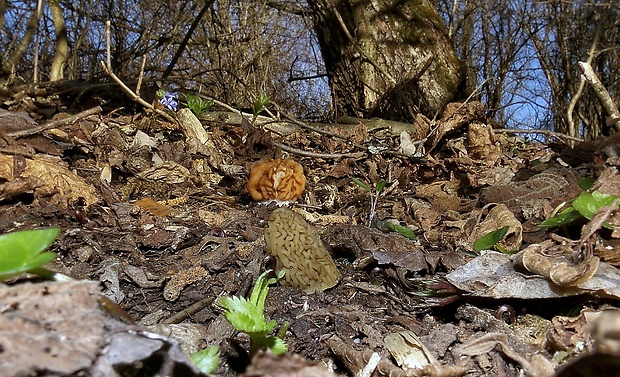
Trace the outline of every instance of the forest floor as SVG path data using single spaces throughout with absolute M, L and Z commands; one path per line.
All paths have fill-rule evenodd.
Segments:
M 214 376 L 311 376 L 356 375 L 395 376 L 589 376 L 596 365 L 598 375 L 617 375 L 620 323 L 617 307 L 620 296 L 618 209 L 600 204 L 591 192 L 620 196 L 618 137 L 569 147 L 561 137 L 553 144 L 529 141 L 490 127 L 482 103 L 451 104 L 439 119 L 431 121 L 420 115 L 414 124 L 362 119 L 344 124 L 316 124 L 309 128 L 293 121 L 253 122 L 251 113 L 243 120 L 233 113 L 210 112 L 199 117 L 204 131 L 190 127 L 194 117 L 186 110 L 175 123 L 149 111 L 93 111 L 66 122 L 71 102 L 54 94 L 36 95 L 30 86 L 2 97 L 0 117 L 0 232 L 60 226 L 61 234 L 49 250 L 58 254 L 48 268 L 77 280 L 59 283 L 23 276 L 0 287 L 0 361 L 3 375 L 95 375 L 100 376 L 201 375 L 178 350 L 176 340 L 187 355 L 210 345 L 220 346 L 221 363 Z M 301 164 L 307 181 L 300 199 L 288 205 L 316 229 L 341 275 L 336 285 L 312 294 L 290 285 L 271 285 L 265 304 L 266 318 L 291 325 L 284 337 L 289 352 L 280 358 L 261 351 L 250 361 L 248 335 L 235 330 L 223 316 L 218 297 L 248 295 L 261 272 L 275 265 L 265 250 L 264 230 L 276 205 L 255 203 L 245 188 L 253 165 L 276 158 L 291 158 Z M 572 221 L 557 227 L 541 227 L 540 222 L 572 207 Z M 375 221 L 368 227 L 372 198 L 376 198 Z M 594 187 L 585 192 L 583 178 L 595 178 Z M 504 228 L 506 234 L 489 241 L 489 233 Z M 584 213 L 575 198 L 581 197 L 592 213 Z M 372 191 L 366 192 L 353 178 L 366 182 Z M 383 179 L 386 185 L 377 195 L 373 190 Z M 407 230 L 416 234 L 415 240 L 405 237 Z M 482 238 L 487 247 L 473 244 Z M 375 367 L 373 352 L 381 357 Z

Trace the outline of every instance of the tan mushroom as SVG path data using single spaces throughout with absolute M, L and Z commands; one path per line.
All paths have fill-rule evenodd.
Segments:
M 259 163 L 252 168 L 249 180 L 246 186 L 247 190 L 255 201 L 277 200 L 293 202 L 299 198 L 303 192 L 306 179 L 303 172 L 303 167 L 297 162 L 291 159 L 275 160 Z
M 269 221 L 269 227 L 264 231 L 265 243 L 265 248 L 268 253 L 276 258 L 277 262 L 276 271 L 285 270 L 284 283 L 297 287 L 308 293 L 325 290 L 334 286 L 340 278 L 340 274 L 333 260 L 323 244 L 317 230 L 300 215 L 287 208 L 278 208 L 272 212 Z

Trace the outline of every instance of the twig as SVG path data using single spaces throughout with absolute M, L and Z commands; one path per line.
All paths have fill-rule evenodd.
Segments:
M 205 97 L 208 99 L 214 102 L 214 104 L 216 104 L 232 112 L 237 113 L 243 117 L 244 116 L 243 112 L 232 107 L 227 104 L 210 97 Z
M 136 89 L 135 91 L 136 95 L 140 96 L 141 85 L 143 80 L 144 71 L 146 60 L 146 55 L 147 54 L 143 55 L 141 66 L 139 73 L 138 80 L 136 85 Z
M 156 108 L 151 104 L 144 100 L 138 95 L 128 87 L 125 84 L 121 79 L 116 76 L 112 70 L 111 64 L 110 47 L 110 35 L 109 20 L 106 24 L 107 44 L 107 56 L 106 58 L 107 64 L 102 61 L 100 63 L 107 75 L 111 77 L 132 100 L 153 111 L 162 116 L 166 119 L 176 124 L 177 120 L 172 117 L 161 109 Z
M 105 25 L 106 39 L 106 57 L 107 67 L 110 67 L 111 70 L 111 45 L 110 20 L 107 20 Z
M 162 80 L 165 80 L 171 73 L 178 60 L 184 51 L 187 45 L 190 40 L 193 33 L 199 24 L 202 18 L 211 5 L 213 4 L 214 0 L 210 0 L 205 2 L 202 8 L 199 13 L 190 26 L 184 38 L 179 45 L 179 46 L 166 69 L 162 77 Z
M 312 126 L 295 118 L 295 117 L 280 109 L 280 113 L 282 114 L 284 118 L 301 127 L 318 133 L 339 139 L 349 142 L 356 147 L 363 150 L 368 150 L 365 146 L 350 141 L 348 138 L 341 135 Z
M 179 323 L 208 306 L 212 304 L 215 299 L 216 298 L 211 296 L 203 299 L 180 311 L 174 314 L 161 322 L 163 324 L 175 324 Z
M 11 137 L 18 138 L 33 135 L 50 129 L 57 128 L 64 125 L 71 123 L 81 118 L 96 114 L 101 112 L 102 108 L 99 106 L 97 106 L 92 108 L 73 115 L 64 119 L 56 120 L 34 127 L 30 129 L 15 131 L 6 134 Z
M 284 144 L 274 142 L 273 144 L 278 147 L 287 152 L 306 157 L 318 158 L 327 159 L 336 159 L 346 157 L 359 158 L 364 156 L 366 154 L 363 152 L 349 153 L 337 154 L 333 154 L 319 153 L 307 151 L 288 146 Z
M 583 90 L 585 86 L 585 77 L 581 74 L 579 85 L 577 90 L 573 96 L 569 104 L 567 111 L 568 133 L 571 136 L 578 136 L 578 131 L 573 118 L 573 112 L 578 101 L 583 93 Z M 599 22 L 596 28 L 592 43 L 589 50 L 587 61 L 588 64 L 591 64 L 595 54 L 596 46 L 597 45 L 603 23 Z
M 548 130 L 532 130 L 510 129 L 495 129 L 494 132 L 499 133 L 509 133 L 514 134 L 518 133 L 529 134 L 541 134 L 558 138 L 559 139 L 564 139 L 577 142 L 584 142 L 584 139 L 579 138 Z
M 620 132 L 620 112 L 610 95 L 588 62 L 579 62 L 578 64 L 586 80 L 591 86 L 604 109 L 611 118 L 610 125 L 613 125 L 617 132 Z

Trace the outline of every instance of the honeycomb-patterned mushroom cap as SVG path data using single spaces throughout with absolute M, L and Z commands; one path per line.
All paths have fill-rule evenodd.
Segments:
M 300 215 L 287 208 L 278 208 L 272 212 L 269 221 L 269 227 L 264 231 L 265 243 L 265 248 L 268 253 L 276 258 L 277 262 L 276 269 L 278 273 L 283 268 L 286 272 L 283 279 L 285 283 L 299 288 L 308 293 L 323 291 L 336 285 L 341 276 L 331 256 L 325 247 L 315 227 L 310 224 Z
M 255 201 L 277 200 L 284 201 L 295 201 L 300 197 L 304 190 L 306 181 L 301 164 L 291 159 L 275 160 L 259 163 L 252 168 L 249 180 L 246 186 L 247 190 Z

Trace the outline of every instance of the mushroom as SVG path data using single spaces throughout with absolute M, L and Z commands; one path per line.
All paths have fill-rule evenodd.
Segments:
M 259 163 L 252 168 L 249 180 L 246 187 L 252 198 L 256 201 L 276 200 L 293 202 L 300 197 L 304 189 L 306 179 L 303 172 L 303 167 L 297 162 L 291 159 L 275 160 Z
M 333 287 L 339 280 L 340 274 L 333 260 L 324 245 L 315 227 L 310 224 L 299 214 L 283 207 L 273 211 L 269 219 L 269 226 L 264 232 L 266 251 L 277 259 L 276 272 L 285 269 L 284 283 L 297 287 L 308 293 L 312 293 Z

